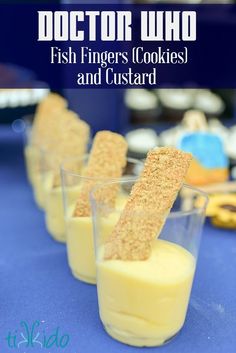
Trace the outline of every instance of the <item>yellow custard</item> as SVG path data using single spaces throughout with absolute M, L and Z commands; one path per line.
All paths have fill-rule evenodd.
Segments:
M 67 244 L 68 262 L 74 276 L 79 279 L 88 283 L 95 284 L 96 282 L 96 272 L 94 248 L 93 236 L 93 232 L 92 217 L 74 217 L 72 216 L 74 208 L 73 206 L 70 213 L 71 215 L 66 222 Z M 107 238 L 111 233 L 120 216 L 120 211 L 103 218 L 101 226 L 102 238 L 103 239 Z M 127 200 L 127 196 L 121 194 L 117 197 L 116 206 L 116 210 L 122 209 Z
M 34 180 L 32 185 L 33 189 L 34 198 L 35 202 L 39 208 L 44 209 L 45 207 L 45 202 L 44 187 L 43 183 L 44 183 L 43 179 L 43 175 L 40 173 L 38 173 L 38 174 L 34 176 Z
M 46 208 L 47 196 L 48 190 L 50 190 L 52 186 L 53 179 L 53 175 L 52 172 L 43 172 L 45 173 L 38 174 L 36 178 L 35 179 L 33 188 L 35 201 L 40 208 L 45 210 Z
M 42 158 L 41 154 L 40 149 L 36 147 L 31 145 L 27 145 L 24 150 L 25 159 L 26 163 L 27 175 L 33 189 L 34 198 L 36 203 L 39 208 L 44 209 L 45 207 L 45 183 L 47 184 L 49 179 L 45 178 L 45 173 L 40 170 L 42 167 L 40 158 Z
M 28 179 L 31 184 L 34 184 L 35 177 L 39 174 L 39 149 L 36 147 L 29 144 L 24 148 L 24 154 L 26 166 L 27 175 Z
M 147 260 L 141 261 L 103 260 L 103 249 L 101 246 L 97 264 L 98 294 L 100 313 L 101 319 L 107 332 L 114 338 L 124 343 L 135 346 L 154 346 L 161 345 L 172 337 L 180 330 L 184 323 L 190 295 L 195 268 L 195 260 L 191 253 L 186 250 L 182 247 L 173 243 L 162 240 L 154 240 L 151 255 Z
M 63 202 L 63 197 L 62 186 L 53 188 L 51 187 L 46 190 L 46 207 L 45 211 L 46 227 L 51 236 L 56 240 L 60 242 L 66 242 L 66 235 L 64 211 Z M 74 187 L 67 187 L 67 194 L 68 202 L 74 204 L 78 196 L 79 189 L 78 185 Z

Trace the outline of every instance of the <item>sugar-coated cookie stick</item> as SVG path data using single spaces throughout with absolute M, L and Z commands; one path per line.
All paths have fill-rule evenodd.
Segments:
M 57 112 L 57 111 L 62 109 L 66 109 L 68 104 L 66 99 L 56 93 L 49 93 L 38 105 L 36 110 L 36 114 L 47 114 L 51 112 Z
M 50 146 L 48 146 L 51 151 L 50 153 L 51 163 L 51 168 L 55 170 L 54 178 L 53 183 L 53 187 L 59 186 L 61 183 L 59 169 L 62 162 L 67 159 L 74 156 L 78 157 L 77 160 L 72 157 L 70 168 L 72 172 L 76 172 L 78 159 L 83 157 L 86 152 L 90 134 L 90 128 L 88 124 L 84 121 L 79 118 L 77 114 L 73 112 L 68 110 L 63 110 L 58 117 L 58 123 L 57 127 L 54 131 L 54 137 Z
M 32 134 L 31 136 L 32 144 L 40 146 L 44 146 L 51 138 L 52 140 L 54 136 L 53 132 L 58 123 L 58 116 L 60 112 L 66 109 L 67 105 L 67 101 L 61 96 L 55 93 L 51 93 L 41 101 L 38 106 L 35 115 L 32 128 Z
M 81 189 L 74 213 L 74 217 L 85 216 L 89 216 L 91 212 L 89 200 L 89 194 L 93 187 L 100 181 L 104 181 L 107 179 L 118 178 L 122 176 L 122 171 L 126 164 L 127 142 L 121 135 L 108 131 L 101 131 L 96 134 L 86 168 L 85 177 L 95 179 L 86 179 L 82 182 Z M 103 201 L 112 206 L 115 202 L 116 195 L 118 190 L 117 185 L 113 185 L 98 195 L 99 200 Z
M 141 176 L 132 188 L 130 196 L 119 220 L 105 246 L 104 259 L 144 260 L 149 257 L 151 250 L 151 242 L 159 235 L 180 189 L 184 181 L 191 159 L 191 155 L 171 147 L 154 148 L 149 152 Z

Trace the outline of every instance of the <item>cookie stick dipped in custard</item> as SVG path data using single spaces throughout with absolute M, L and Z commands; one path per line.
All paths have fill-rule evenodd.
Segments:
M 48 152 L 45 156 L 49 169 L 48 176 L 44 187 L 45 201 L 46 205 L 45 210 L 47 229 L 56 241 L 66 242 L 65 229 L 65 224 L 62 197 L 62 191 L 60 175 L 60 166 L 63 161 L 69 159 L 67 164 L 71 172 L 78 173 L 82 165 L 82 158 L 86 152 L 89 139 L 90 129 L 88 124 L 79 118 L 77 114 L 68 110 L 63 110 L 58 117 L 58 124 L 54 131 L 54 138 L 48 146 Z M 76 199 L 77 191 L 70 187 L 70 198 Z
M 123 169 L 126 164 L 127 142 L 121 135 L 108 131 L 101 131 L 96 134 L 89 158 L 84 176 L 88 178 L 95 178 L 93 179 L 87 179 L 82 183 L 81 190 L 74 213 L 74 217 L 86 216 L 90 216 L 91 212 L 90 209 L 89 194 L 96 183 L 103 181 L 106 179 L 112 179 L 121 177 Z M 111 191 L 100 196 L 106 198 L 107 203 L 109 198 L 110 206 L 114 206 L 115 199 L 117 192 L 115 185 L 109 189 Z
M 53 187 L 61 186 L 60 171 L 59 169 L 62 162 L 68 158 L 71 158 L 71 171 L 78 172 L 78 167 L 76 159 L 73 157 L 82 158 L 87 151 L 90 133 L 90 126 L 83 120 L 74 112 L 69 110 L 65 110 L 60 113 L 60 118 L 58 126 L 54 133 L 56 136 L 50 149 L 52 150 L 51 166 L 54 170 Z
M 31 131 L 27 145 L 24 151 L 27 169 L 28 178 L 31 183 L 33 187 L 36 202 L 40 208 L 44 208 L 44 202 L 42 188 L 42 169 L 43 165 L 42 161 L 44 149 L 48 147 L 48 146 L 54 138 L 54 131 L 58 124 L 58 118 L 60 114 L 67 106 L 67 101 L 62 97 L 55 93 L 51 93 L 41 101 L 38 106 L 35 115 L 33 122 Z
M 132 188 L 131 194 L 115 228 L 105 247 L 105 259 L 111 259 L 134 260 L 146 260 L 150 254 L 151 248 L 151 241 L 160 234 L 161 230 L 180 189 L 183 183 L 192 158 L 190 154 L 181 151 L 171 147 L 155 148 L 149 152 L 146 161 L 143 171 L 139 179 Z M 141 213 L 143 209 L 148 216 L 144 220 Z M 137 214 L 141 215 L 136 217 L 134 222 L 131 215 Z
M 41 147 L 48 143 L 49 140 L 53 139 L 53 131 L 57 126 L 58 121 L 58 117 L 62 111 L 66 109 L 68 104 L 66 99 L 59 95 L 55 93 L 51 93 L 41 101 L 37 108 L 35 116 L 32 127 L 32 133 L 31 140 L 33 145 Z
M 77 201 L 73 208 L 66 219 L 68 259 L 72 272 L 76 278 L 89 283 L 96 283 L 96 273 L 94 253 L 93 236 L 91 212 L 89 198 L 89 193 L 96 184 L 104 181 L 121 177 L 126 164 L 127 142 L 121 135 L 108 131 L 101 131 L 96 134 L 84 173 L 79 179 L 80 183 L 80 189 L 78 192 Z M 110 207 L 126 201 L 121 196 L 117 195 L 119 189 L 115 184 L 110 187 L 108 192 L 104 193 L 102 192 L 96 195 L 102 203 L 103 200 Z M 104 236 L 110 234 L 117 219 L 109 219 L 109 217 L 104 220 L 103 232 Z
M 101 226 L 98 234 L 97 251 L 97 282 L 100 317 L 107 332 L 113 337 L 121 342 L 136 346 L 153 346 L 160 345 L 175 335 L 182 327 L 185 319 L 195 268 L 195 260 L 192 254 L 183 247 L 169 241 L 157 239 L 185 178 L 191 158 L 191 156 L 174 148 L 160 148 L 149 151 L 143 172 L 138 180 L 133 186 L 131 194 L 123 211 L 108 240 L 103 241 L 101 237 L 102 231 Z M 170 231 L 175 231 L 171 226 Z M 172 239 L 170 234 L 168 239 Z M 184 235 L 180 234 L 180 238 Z

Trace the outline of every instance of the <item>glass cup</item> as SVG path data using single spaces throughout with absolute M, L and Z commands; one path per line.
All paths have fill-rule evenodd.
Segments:
M 44 178 L 43 185 L 45 204 L 45 221 L 48 232 L 56 241 L 64 243 L 66 242 L 66 235 L 64 214 L 63 199 L 62 189 L 61 170 L 61 166 L 65 161 L 65 165 L 69 168 L 71 172 L 77 173 L 81 173 L 81 168 L 83 164 L 81 162 L 82 158 L 75 155 L 70 155 L 66 149 L 65 151 L 63 159 L 61 154 L 56 153 L 55 154 L 51 147 L 49 151 L 44 148 L 44 156 L 43 160 L 44 168 Z M 89 136 L 88 142 L 86 147 L 85 154 L 90 149 L 91 145 L 91 136 Z M 53 146 L 56 141 L 51 141 Z
M 29 130 L 27 133 L 25 130 L 24 139 L 24 155 L 26 170 L 27 178 L 30 184 L 32 185 L 33 183 L 33 178 L 34 174 L 33 169 L 34 164 L 33 161 L 33 149 L 29 139 L 28 136 L 30 134 Z
M 47 151 L 46 148 L 42 147 L 34 147 L 34 153 L 37 153 L 37 159 L 35 159 L 36 162 L 38 166 L 38 168 L 37 172 L 34 177 L 32 185 L 33 189 L 34 198 L 37 205 L 40 209 L 45 210 L 46 206 L 46 191 L 49 187 L 51 184 L 51 175 L 48 168 L 46 164 L 45 157 L 47 155 Z
M 45 149 L 44 154 L 44 163 L 43 186 L 43 191 L 45 203 L 45 219 L 46 227 L 48 232 L 53 238 L 55 240 L 59 242 L 65 243 L 66 241 L 65 222 L 64 217 L 63 198 L 61 181 L 60 172 L 60 167 L 61 161 L 57 160 L 57 158 L 51 151 L 47 152 Z M 79 172 L 81 164 L 76 165 L 76 171 Z M 73 158 L 69 158 L 70 160 Z
M 198 254 L 207 201 L 206 194 L 185 184 L 181 190 L 158 238 L 154 239 L 151 244 L 151 253 L 147 260 L 129 261 L 108 259 L 104 259 L 107 240 L 111 234 L 119 218 L 124 206 L 112 208 L 108 205 L 97 200 L 97 193 L 110 191 L 111 183 L 105 183 L 94 188 L 91 193 L 91 201 L 93 220 L 97 276 L 97 286 L 100 317 L 107 333 L 115 339 L 132 346 L 160 346 L 167 342 L 179 332 L 183 325 L 185 320 Z M 133 212 L 129 215 L 131 223 L 129 225 L 137 230 L 137 220 L 141 225 L 157 216 L 152 210 L 141 209 L 137 212 Z M 122 193 L 128 195 L 135 181 L 120 181 L 116 182 Z M 105 224 L 110 224 L 109 232 L 104 231 Z
M 76 217 L 74 214 L 75 207 L 80 198 L 80 189 L 84 182 L 91 182 L 97 184 L 110 179 L 88 178 L 84 177 L 79 173 L 75 173 L 71 171 L 71 160 L 64 162 L 61 169 L 64 204 L 66 228 L 66 237 L 68 260 L 72 273 L 76 278 L 91 284 L 96 284 L 96 273 L 94 252 L 93 237 L 92 218 L 91 216 L 81 217 Z M 127 158 L 127 164 L 123 171 L 123 178 L 135 179 L 139 174 L 143 167 L 143 163 L 138 160 Z M 126 194 L 119 193 L 117 197 L 116 205 L 119 209 L 126 201 Z M 79 159 L 78 162 L 80 165 L 81 170 L 86 167 L 88 156 L 83 159 Z M 108 222 L 108 223 L 104 225 L 104 232 L 110 233 L 110 229 L 113 228 L 113 223 Z
M 35 178 L 35 177 L 38 173 L 39 168 L 38 157 L 38 148 L 34 147 L 31 140 L 32 130 L 32 122 L 33 116 L 27 116 L 23 118 L 24 126 L 24 155 L 26 167 L 27 175 L 29 181 L 33 186 Z
M 32 123 L 34 116 L 32 115 L 28 115 L 23 118 L 24 130 L 24 155 L 26 167 L 27 176 L 28 180 L 32 186 L 33 190 L 34 196 L 35 201 L 38 207 L 42 209 L 44 208 L 44 188 L 43 184 L 44 180 L 43 176 L 44 174 L 44 150 L 42 147 L 34 145 L 32 142 Z
M 38 207 L 45 210 L 46 204 L 46 196 L 48 191 L 51 186 L 53 177 L 52 172 L 52 159 L 51 154 L 53 153 L 47 149 L 46 146 L 40 145 L 35 145 L 32 141 L 32 122 L 34 118 L 34 115 L 29 115 L 24 117 L 23 121 L 25 126 L 24 131 L 24 155 L 26 167 L 27 175 L 29 181 L 32 186 L 35 201 Z M 60 162 L 58 165 L 58 172 L 60 169 Z

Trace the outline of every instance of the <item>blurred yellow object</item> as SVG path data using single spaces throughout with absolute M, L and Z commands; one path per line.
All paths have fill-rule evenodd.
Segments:
M 36 178 L 39 173 L 40 167 L 39 158 L 40 160 L 40 149 L 28 143 L 24 149 L 24 154 L 26 166 L 27 175 L 28 179 L 31 184 L 34 184 Z
M 209 196 L 209 201 L 208 206 L 206 211 L 206 215 L 210 217 L 213 225 L 223 228 L 236 229 L 236 193 L 230 193 L 226 194 L 220 193 L 222 194 L 213 194 Z
M 228 181 L 229 173 L 227 168 L 219 168 L 209 169 L 204 167 L 195 159 L 192 160 L 186 179 L 186 183 L 197 186 L 205 185 L 213 183 L 217 183 Z
M 43 177 L 42 166 L 42 152 L 40 148 L 36 146 L 28 144 L 25 148 L 24 151 L 25 160 L 26 164 L 27 175 L 28 179 L 32 186 L 34 195 L 34 198 L 37 205 L 40 209 L 44 209 L 45 208 L 44 195 Z
M 45 214 L 46 227 L 50 235 L 57 241 L 65 243 L 66 241 L 66 236 L 65 231 L 66 233 L 64 217 L 63 200 L 62 190 L 61 185 L 57 187 L 48 187 L 45 191 L 45 197 L 46 201 Z M 78 196 L 78 192 L 77 188 L 71 188 L 68 192 L 71 199 L 75 201 L 77 196 Z

